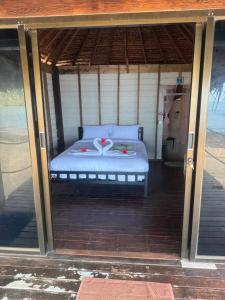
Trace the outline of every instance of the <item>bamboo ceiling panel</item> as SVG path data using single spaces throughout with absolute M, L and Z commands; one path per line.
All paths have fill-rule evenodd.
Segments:
M 177 24 L 173 25 L 138 26 L 134 27 L 93 28 L 55 29 L 39 30 L 39 39 L 42 63 L 59 66 L 92 65 L 116 65 L 120 64 L 124 65 L 141 64 L 192 64 L 194 37 L 194 28 L 193 24 Z

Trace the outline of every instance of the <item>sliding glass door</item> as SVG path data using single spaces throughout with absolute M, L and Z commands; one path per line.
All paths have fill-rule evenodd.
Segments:
M 211 82 L 207 107 L 206 140 L 204 148 L 205 152 L 204 166 L 202 190 L 201 208 L 199 230 L 198 246 L 197 255 L 215 256 L 225 256 L 225 173 L 225 21 L 215 23 L 215 33 L 213 49 L 213 54 Z
M 225 21 L 215 22 L 213 17 L 209 17 L 207 22 L 205 42 L 204 65 L 202 79 L 202 88 L 199 111 L 199 128 L 196 158 L 196 169 L 194 199 L 191 247 L 191 252 L 190 256 L 192 260 L 199 258 L 212 258 L 225 257 L 225 62 Z
M 41 244 L 42 252 L 44 247 L 43 240 L 43 229 L 39 215 L 36 210 L 40 208 L 40 188 L 38 180 L 37 170 L 37 157 L 36 152 L 34 123 L 33 116 L 33 108 L 31 96 L 29 98 L 29 76 L 24 75 L 28 70 L 26 47 L 25 39 L 23 39 L 23 61 L 21 61 L 20 41 L 17 29 L 9 29 L 7 30 L 0 30 L 0 247 L 36 249 L 40 246 L 38 237 L 42 240 Z M 26 85 L 24 90 L 24 84 Z

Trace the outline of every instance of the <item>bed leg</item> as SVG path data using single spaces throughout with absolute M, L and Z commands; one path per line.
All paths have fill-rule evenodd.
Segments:
M 144 197 L 147 198 L 148 196 L 149 182 L 148 174 L 145 175 L 144 191 Z

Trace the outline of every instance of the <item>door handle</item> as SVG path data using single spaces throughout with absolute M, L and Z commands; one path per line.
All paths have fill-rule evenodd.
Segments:
M 44 132 L 40 132 L 39 135 L 40 142 L 40 146 L 42 149 L 46 149 L 46 144 L 45 133 Z
M 188 135 L 188 148 L 189 150 L 193 150 L 194 148 L 194 132 L 189 132 Z
M 194 163 L 193 158 L 189 157 L 187 159 L 187 164 L 193 171 L 194 169 Z

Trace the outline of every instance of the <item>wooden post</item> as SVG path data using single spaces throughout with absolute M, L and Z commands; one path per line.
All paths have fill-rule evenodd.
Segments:
M 120 111 L 120 106 L 119 108 L 120 104 L 120 100 L 119 102 L 120 98 L 119 100 L 120 96 L 120 65 L 118 65 L 118 73 L 117 88 L 117 123 L 119 126 L 120 120 L 120 115 L 119 117 Z
M 56 125 L 57 129 L 57 139 L 58 145 L 57 147 L 58 153 L 62 152 L 65 148 L 64 136 L 63 121 L 62 111 L 61 100 L 60 85 L 59 76 L 59 72 L 57 67 L 53 67 L 52 70 L 52 78 L 53 92 L 55 108 Z
M 52 129 L 51 120 L 50 106 L 49 101 L 48 85 L 47 80 L 47 76 L 46 71 L 43 71 L 43 87 L 45 103 L 46 118 L 47 124 L 48 133 L 49 149 L 50 156 L 51 158 L 54 156 L 53 141 Z
M 78 67 L 78 90 L 79 100 L 79 104 L 80 120 L 80 126 L 83 126 L 83 120 L 82 105 L 82 99 L 81 86 L 80 71 L 79 65 Z
M 160 88 L 161 72 L 161 67 L 159 64 L 158 69 L 158 78 L 157 95 L 156 111 L 155 120 L 155 159 L 157 159 L 158 143 L 158 120 L 159 108 L 159 104 Z
M 98 102 L 99 118 L 99 125 L 101 125 L 101 84 L 100 79 L 101 81 L 100 74 L 100 66 L 98 66 Z
M 140 65 L 138 65 L 138 75 L 137 90 L 137 124 L 139 124 L 140 107 Z

